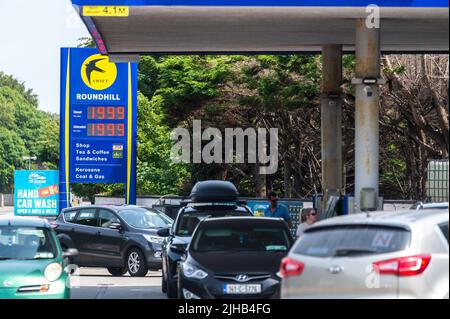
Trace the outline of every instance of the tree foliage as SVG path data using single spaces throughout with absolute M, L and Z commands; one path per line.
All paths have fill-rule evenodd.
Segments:
M 28 169 L 28 164 L 22 160 L 23 156 L 37 156 L 37 161 L 33 163 L 32 168 L 37 169 L 54 169 L 58 167 L 59 153 L 59 121 L 57 116 L 39 110 L 37 97 L 30 89 L 26 89 L 24 83 L 19 82 L 13 77 L 0 72 L 0 192 L 11 192 L 13 187 L 13 178 L 15 169 Z
M 235 182 L 244 196 L 264 196 L 268 190 L 278 190 L 287 197 L 305 197 L 322 191 L 320 132 L 321 56 L 286 55 L 282 56 L 151 56 L 141 57 L 138 67 L 138 135 L 137 194 L 186 194 L 197 180 L 224 179 Z M 448 56 L 404 56 L 385 56 L 382 60 L 382 73 L 389 83 L 381 90 L 380 113 L 380 191 L 386 198 L 424 199 L 427 159 L 449 157 L 448 94 Z M 59 139 L 58 116 L 37 110 L 37 98 L 34 93 L 12 77 L 0 74 L 0 191 L 11 191 L 13 170 L 26 167 L 21 156 L 30 154 L 38 156 L 37 166 L 57 168 L 59 156 Z M 170 138 L 170 131 L 178 126 L 191 130 L 194 118 L 202 120 L 202 128 L 215 127 L 224 133 L 225 128 L 279 128 L 279 170 L 274 174 L 265 176 L 258 173 L 259 164 L 238 163 L 222 164 L 175 164 L 170 158 L 170 150 L 174 142 Z M 342 124 L 345 192 L 354 192 L 354 89 L 350 82 L 354 74 L 355 59 L 353 55 L 344 55 L 343 60 L 343 109 Z M 123 194 L 123 185 L 90 185 L 80 184 L 73 188 L 77 194 L 92 198 L 95 193 Z M 92 46 L 93 42 L 86 38 L 80 46 Z

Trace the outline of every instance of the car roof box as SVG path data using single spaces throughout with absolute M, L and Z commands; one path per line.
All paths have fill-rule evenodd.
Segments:
M 190 197 L 190 201 L 200 203 L 211 202 L 236 202 L 238 198 L 239 194 L 237 189 L 233 183 L 225 181 L 215 180 L 205 181 L 197 182 L 194 186 L 191 192 Z

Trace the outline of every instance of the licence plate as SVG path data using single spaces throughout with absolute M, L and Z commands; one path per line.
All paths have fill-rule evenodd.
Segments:
M 256 294 L 261 293 L 261 285 L 259 284 L 225 284 L 223 287 L 223 293 L 226 294 Z

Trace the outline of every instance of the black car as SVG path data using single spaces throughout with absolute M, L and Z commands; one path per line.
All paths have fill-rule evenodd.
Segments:
M 191 239 L 193 233 L 198 223 L 203 219 L 230 216 L 253 216 L 251 210 L 246 206 L 237 200 L 237 190 L 232 183 L 221 181 L 204 181 L 196 184 L 192 190 L 190 197 L 191 202 L 181 208 L 171 229 L 163 229 L 158 231 L 158 235 L 167 237 L 163 244 L 162 255 L 162 290 L 170 298 L 176 298 L 178 295 L 177 287 L 178 275 L 178 265 Z
M 142 207 L 128 205 L 120 206 L 83 206 L 64 209 L 52 225 L 57 234 L 63 249 L 72 248 L 78 249 L 79 253 L 71 262 L 81 267 L 105 267 L 113 276 L 122 276 L 128 271 L 131 276 L 145 276 L 149 270 L 161 270 L 161 249 L 164 238 L 157 235 L 157 230 L 169 227 L 173 224 L 173 220 L 164 214 L 156 210 Z
M 222 299 L 235 298 L 280 298 L 280 279 L 277 274 L 281 260 L 286 256 L 293 243 L 293 239 L 287 226 L 283 219 L 259 217 L 234 217 L 203 220 L 198 226 L 180 265 L 178 288 L 179 297 L 187 299 L 203 299 L 218 298 Z

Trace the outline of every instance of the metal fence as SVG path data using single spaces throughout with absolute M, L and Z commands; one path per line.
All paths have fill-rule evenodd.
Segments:
M 433 202 L 449 202 L 449 159 L 444 160 L 433 160 L 429 161 L 427 169 L 427 183 L 426 185 L 428 201 Z

